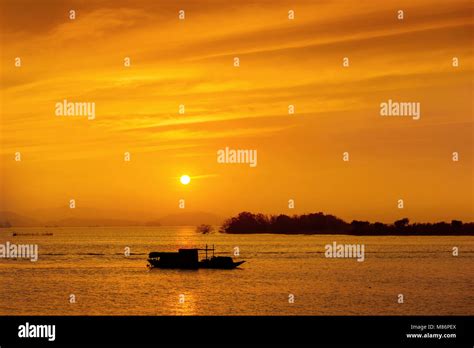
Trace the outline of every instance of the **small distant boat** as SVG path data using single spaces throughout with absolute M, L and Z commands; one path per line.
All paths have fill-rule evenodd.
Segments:
M 53 236 L 53 233 L 49 232 L 41 233 L 22 233 L 14 232 L 13 231 L 12 236 Z
M 209 234 L 209 233 L 213 232 L 213 227 L 210 225 L 204 224 L 200 224 L 202 225 L 197 226 L 196 231 L 199 233 L 205 234 Z
M 189 269 L 197 269 L 201 268 L 216 269 L 233 269 L 244 263 L 245 261 L 234 262 L 231 257 L 214 256 L 214 248 L 208 248 L 206 244 L 206 249 L 200 249 L 196 248 L 190 249 L 179 249 L 178 252 L 150 252 L 148 259 L 148 268 L 166 268 Z M 199 261 L 199 251 L 205 251 L 205 258 Z M 212 256 L 208 259 L 208 251 L 212 251 Z

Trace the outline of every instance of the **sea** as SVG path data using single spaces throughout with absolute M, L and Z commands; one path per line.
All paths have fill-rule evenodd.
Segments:
M 194 226 L 172 227 L 157 227 L 5 228 L 0 230 L 0 244 L 36 244 L 38 248 L 38 260 L 0 258 L 0 315 L 144 315 L 148 316 L 205 315 L 233 316 L 252 315 L 468 315 L 474 314 L 474 236 L 384 236 L 302 235 L 198 233 Z M 246 260 L 239 268 L 232 270 L 201 269 L 197 270 L 147 269 L 147 256 L 150 251 L 176 251 L 180 248 L 203 248 L 215 246 L 215 256 L 233 256 L 235 260 Z M 360 262 L 355 258 L 326 258 L 326 245 L 335 243 L 364 245 L 364 261 Z

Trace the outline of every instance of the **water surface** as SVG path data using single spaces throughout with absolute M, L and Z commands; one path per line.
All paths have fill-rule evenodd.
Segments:
M 253 235 L 197 234 L 194 227 L 113 227 L 107 228 L 14 228 L 0 230 L 0 243 L 39 244 L 39 261 L 0 259 L 0 315 L 434 315 L 472 315 L 474 311 L 474 237 L 421 236 L 363 237 L 332 235 L 282 235 L 260 234 Z M 202 247 L 206 244 L 215 244 L 219 255 L 231 255 L 237 246 L 241 252 L 239 258 L 248 261 L 237 270 L 147 270 L 146 258 L 149 251 L 175 251 L 181 247 Z M 334 242 L 341 243 L 363 243 L 365 247 L 365 262 L 358 262 L 354 259 L 327 259 L 324 255 L 324 246 Z M 451 254 L 455 245 L 461 253 L 456 258 Z M 404 304 L 397 303 L 398 294 L 404 294 Z M 48 232 L 54 236 L 25 235 Z M 123 254 L 127 246 L 132 253 L 128 258 Z M 288 303 L 289 294 L 294 294 L 295 303 Z M 71 293 L 75 295 L 76 303 L 69 303 Z M 180 294 L 184 295 L 184 303 L 180 303 Z M 13 230 L 21 236 L 12 237 Z

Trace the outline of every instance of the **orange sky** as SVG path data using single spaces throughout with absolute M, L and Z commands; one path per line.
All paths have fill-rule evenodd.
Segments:
M 203 211 L 225 216 L 244 210 L 268 213 L 297 213 L 323 211 L 344 218 L 389 221 L 405 216 L 417 221 L 461 219 L 473 221 L 473 1 L 149 1 L 1 1 L 0 170 L 1 189 L 0 209 L 43 219 L 60 219 L 71 197 L 77 200 L 77 216 L 149 219 L 179 212 L 178 199 L 186 199 L 186 211 Z M 379 104 L 389 99 L 421 103 L 421 119 L 380 117 Z M 55 104 L 63 100 L 96 102 L 96 119 L 55 117 Z M 254 169 L 244 164 L 218 164 L 215 152 L 226 147 L 258 150 L 258 165 Z M 189 174 L 193 180 L 187 187 L 178 183 L 181 174 Z M 178 10 L 186 10 L 186 20 L 178 20 Z M 69 9 L 76 9 L 76 20 L 68 19 Z M 397 20 L 398 9 L 405 10 L 405 20 Z M 296 114 L 288 115 L 288 104 L 295 104 Z M 460 162 L 452 162 L 452 151 L 459 152 Z M 341 161 L 344 150 L 350 153 L 350 162 Z M 350 67 L 342 67 L 343 56 L 350 58 Z M 123 67 L 124 57 L 131 57 L 131 67 Z M 233 57 L 240 57 L 241 67 L 233 67 Z M 452 57 L 459 57 L 460 67 L 452 67 Z M 397 199 L 404 199 L 405 209 L 397 209 Z M 295 199 L 296 209 L 288 209 L 288 199 Z M 123 153 L 131 152 L 131 162 L 124 162 Z M 287 19 L 289 9 L 295 10 L 295 20 Z M 178 114 L 179 104 L 185 104 L 185 115 Z M 15 57 L 21 57 L 22 67 L 15 67 Z M 21 152 L 22 162 L 15 161 L 15 152 Z

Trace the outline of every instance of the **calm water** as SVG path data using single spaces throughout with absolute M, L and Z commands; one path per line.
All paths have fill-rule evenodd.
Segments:
M 0 260 L 0 315 L 285 315 L 331 315 L 474 314 L 474 237 L 360 237 L 327 235 L 319 236 L 251 235 L 197 234 L 194 227 L 139 227 L 115 228 L 26 228 L 4 229 L 0 230 L 0 242 L 39 244 L 39 260 L 35 263 L 28 260 Z M 207 243 L 216 245 L 218 252 L 230 256 L 236 246 L 240 248 L 240 258 L 247 261 L 239 270 L 148 270 L 145 265 L 148 251 L 174 251 L 180 247 L 202 247 Z M 333 242 L 342 243 L 365 243 L 365 262 L 358 262 L 354 259 L 325 259 L 324 246 Z M 53 236 L 12 236 L 12 231 L 19 233 L 38 233 L 53 232 Z M 458 246 L 461 254 L 457 257 L 452 257 L 452 246 Z M 397 304 L 398 293 L 404 294 L 405 303 Z M 124 247 L 130 247 L 132 255 L 125 258 Z M 290 293 L 295 295 L 295 303 L 290 304 L 287 297 Z M 70 294 L 76 295 L 76 304 L 69 303 Z M 184 294 L 184 303 L 179 302 L 180 294 Z

